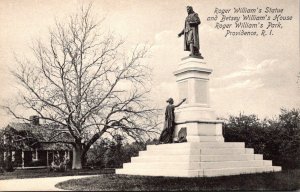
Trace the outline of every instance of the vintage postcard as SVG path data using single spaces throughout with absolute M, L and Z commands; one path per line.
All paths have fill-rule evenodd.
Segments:
M 299 190 L 300 166 L 300 91 L 299 32 L 299 0 L 189 0 L 95 0 L 91 1 L 75 0 L 0 0 L 0 191 L 85 190 L 137 190 L 141 191 L 164 190 Z

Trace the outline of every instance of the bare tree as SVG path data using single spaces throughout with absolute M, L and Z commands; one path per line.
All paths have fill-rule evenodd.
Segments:
M 18 60 L 19 68 L 12 73 L 18 80 L 24 89 L 21 94 L 22 100 L 21 105 L 36 112 L 40 118 L 52 123 L 56 123 L 66 127 L 74 139 L 73 162 L 72 169 L 81 169 L 83 159 L 93 143 L 106 134 L 121 134 L 139 140 L 156 132 L 156 110 L 148 106 L 147 102 L 148 98 L 150 75 L 149 70 L 143 61 L 148 50 L 147 46 L 137 46 L 128 54 L 123 54 L 122 49 L 124 44 L 124 40 L 118 40 L 111 34 L 101 33 L 101 22 L 96 22 L 91 15 L 91 5 L 86 9 L 82 8 L 79 13 L 71 16 L 65 22 L 56 22 L 54 29 L 50 30 L 48 41 L 37 41 L 33 47 L 34 59 Z M 6 107 L 15 117 L 25 119 L 27 118 L 17 114 L 11 107 Z

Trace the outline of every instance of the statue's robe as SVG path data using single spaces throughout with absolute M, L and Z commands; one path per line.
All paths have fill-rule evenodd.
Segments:
M 184 51 L 191 51 L 190 48 L 190 43 L 193 43 L 193 46 L 200 50 L 199 39 L 198 25 L 201 24 L 200 18 L 199 18 L 197 13 L 193 12 L 186 17 L 185 22 L 185 26 L 183 30 L 184 36 Z M 193 42 L 190 42 L 191 41 Z
M 169 104 L 166 108 L 165 115 L 164 129 L 163 130 L 160 136 L 159 141 L 163 143 L 172 143 L 173 141 L 173 134 L 175 127 L 175 116 L 174 112 L 175 108 L 174 105 Z

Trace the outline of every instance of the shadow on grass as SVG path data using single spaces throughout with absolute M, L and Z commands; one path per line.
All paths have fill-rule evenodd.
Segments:
M 56 187 L 69 190 L 94 191 L 107 191 L 111 190 L 116 191 L 174 191 L 203 191 L 238 190 L 295 190 L 300 188 L 300 170 L 288 170 L 280 172 L 272 173 L 251 174 L 243 175 L 216 177 L 189 178 L 167 177 L 134 176 L 110 174 L 87 178 L 70 180 L 57 184 Z

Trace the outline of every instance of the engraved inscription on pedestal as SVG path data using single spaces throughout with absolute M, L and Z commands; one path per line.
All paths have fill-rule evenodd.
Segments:
M 208 81 L 206 80 L 195 80 L 195 99 L 196 103 L 199 103 L 208 104 Z

